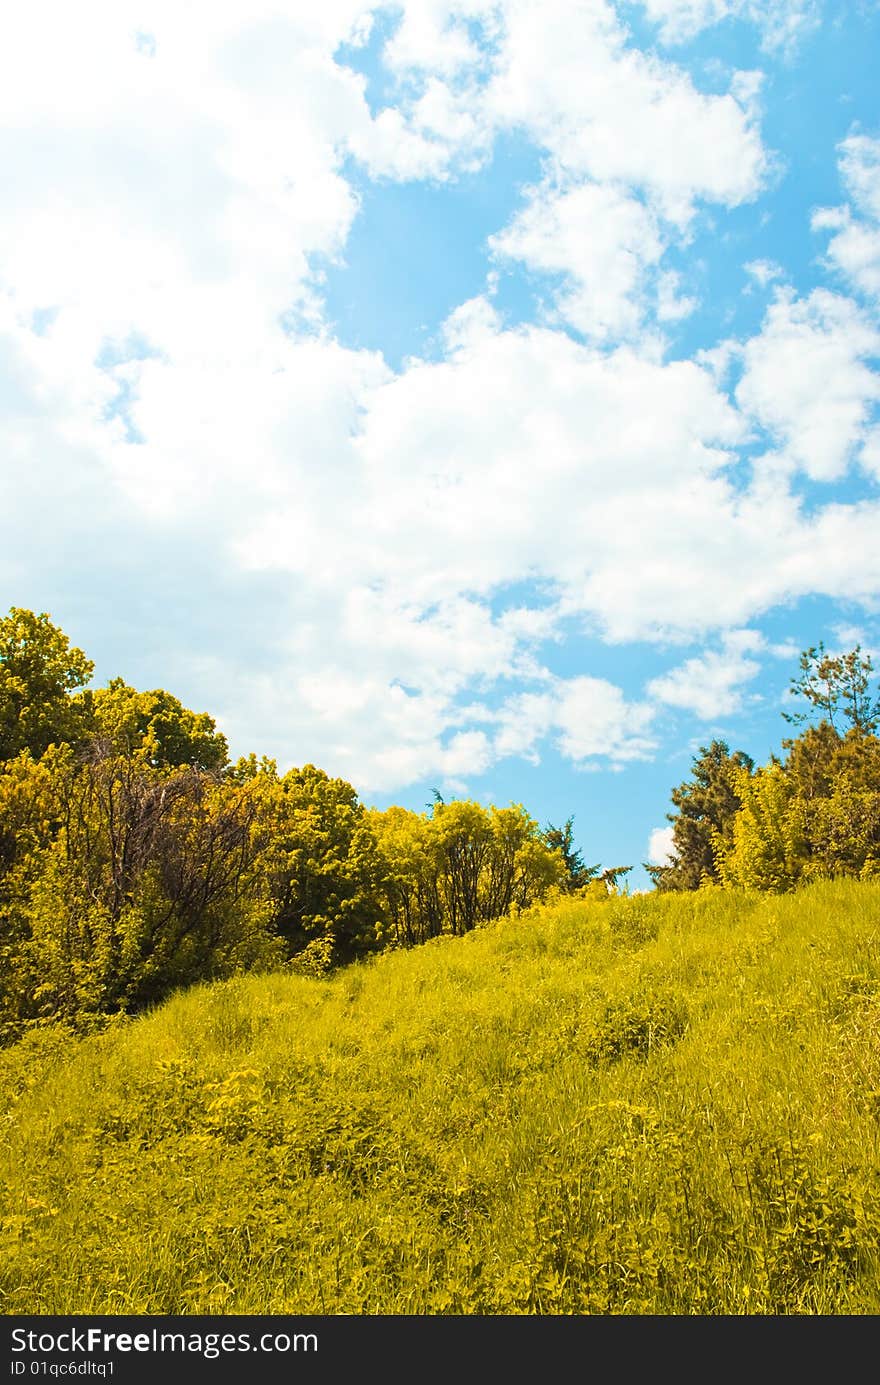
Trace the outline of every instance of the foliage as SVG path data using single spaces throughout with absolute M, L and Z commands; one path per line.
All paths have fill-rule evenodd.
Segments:
M 485 809 L 473 801 L 460 800 L 436 807 L 431 822 L 439 846 L 438 883 L 451 934 L 467 932 L 479 923 L 508 914 L 512 908 L 526 910 L 554 885 L 561 883 L 564 867 L 561 858 L 543 843 L 538 826 L 521 805 Z
M 143 1008 L 176 987 L 275 959 L 318 974 L 389 946 L 408 946 L 446 933 L 459 934 L 512 911 L 525 909 L 567 881 L 568 889 L 595 876 L 571 845 L 571 819 L 549 844 L 521 805 L 487 809 L 468 801 L 445 802 L 438 790 L 427 814 L 367 812 L 352 785 L 309 764 L 280 775 L 276 761 L 251 754 L 230 763 L 226 739 L 208 714 L 192 712 L 167 690 L 139 691 L 118 677 L 102 688 L 83 690 L 93 666 L 45 616 L 14 608 L 0 631 L 0 857 L 0 1032 L 16 1034 L 23 1023 L 56 1014 L 82 1022 L 85 1015 Z M 604 881 L 612 889 L 619 870 Z
M 177 697 L 161 689 L 141 693 L 116 677 L 104 689 L 88 690 L 79 696 L 82 720 L 89 739 L 104 742 L 118 754 L 129 755 L 141 751 L 148 763 L 157 768 L 188 765 L 211 773 L 220 773 L 228 763 L 228 747 L 225 737 L 217 731 L 214 720 L 206 713 L 195 713 L 184 707 Z
M 98 741 L 83 755 L 67 747 L 52 747 L 38 763 L 22 755 L 0 778 L 0 825 L 17 845 L 0 882 L 13 947 L 7 971 L 7 1020 L 136 1009 L 163 997 L 171 988 L 278 959 L 269 942 L 260 884 L 254 873 L 256 807 L 253 794 L 189 768 L 155 769 L 144 750 L 131 755 L 112 754 Z
M 872 877 L 880 871 L 880 741 L 874 733 L 876 705 L 868 693 L 871 660 L 860 656 L 859 647 L 839 657 L 826 656 L 822 645 L 801 654 L 801 679 L 792 680 L 794 690 L 825 714 L 817 725 L 805 724 L 799 736 L 784 741 L 785 760 L 772 757 L 769 764 L 750 778 L 741 775 L 735 780 L 742 804 L 726 834 L 716 833 L 712 839 L 720 877 L 725 885 L 779 891 L 793 888 L 801 881 L 848 876 Z M 787 720 L 806 723 L 806 714 L 786 715 Z
M 751 775 L 741 772 L 737 785 L 741 806 L 734 820 L 730 840 L 716 837 L 715 846 L 721 880 L 724 885 L 778 892 L 793 887 L 803 875 L 808 852 L 808 846 L 798 802 L 789 779 L 779 765 L 771 765 Z
M 854 731 L 872 735 L 880 725 L 880 696 L 872 696 L 870 686 L 873 664 L 870 656 L 863 656 L 859 643 L 848 653 L 831 656 L 826 651 L 822 641 L 802 652 L 799 661 L 800 675 L 790 681 L 789 695 L 802 698 L 809 704 L 810 710 L 782 714 L 788 722 L 798 725 L 806 723 L 817 710 L 838 734 L 844 721 Z
M 679 812 L 666 816 L 673 825 L 674 856 L 671 865 L 645 866 L 660 890 L 694 890 L 706 883 L 719 882 L 718 847 L 729 840 L 735 818 L 742 804 L 741 789 L 753 767 L 753 760 L 741 750 L 731 753 L 726 742 L 714 739 L 710 745 L 701 747 L 692 764 L 692 778 L 671 791 L 671 800 Z
M 846 654 L 830 656 L 822 643 L 801 653 L 799 676 L 791 680 L 790 692 L 807 702 L 809 710 L 782 716 L 802 728 L 799 735 L 783 740 L 784 760 L 774 757 L 759 771 L 742 751 L 731 756 L 726 744 L 716 740 L 695 759 L 693 779 L 671 792 L 679 813 L 667 815 L 674 825 L 674 859 L 669 866 L 646 866 L 659 890 L 691 889 L 710 884 L 778 892 L 792 889 L 802 882 L 840 876 L 872 877 L 880 872 L 880 739 L 874 734 L 880 724 L 880 699 L 871 694 L 872 661 L 857 646 Z M 822 719 L 811 725 L 810 716 L 818 712 Z
M 838 781 L 844 779 L 855 788 L 868 791 L 880 791 L 880 739 L 873 735 L 867 735 L 853 728 L 841 737 L 826 721 L 817 726 L 806 728 L 799 737 L 785 741 L 787 752 L 783 765 L 799 798 L 807 801 L 828 796 Z
M 39 758 L 52 744 L 76 741 L 80 733 L 77 709 L 69 694 L 87 683 L 93 674 L 93 664 L 44 613 L 38 615 L 28 610 L 14 607 L 0 621 L 0 761 L 10 760 L 24 750 Z
M 520 804 L 501 809 L 463 799 L 447 803 L 437 798 L 428 817 L 396 807 L 370 815 L 383 865 L 381 895 L 398 944 L 410 945 L 447 933 L 460 936 L 484 922 L 527 908 L 564 883 L 569 869 L 560 851 L 550 846 L 535 822 Z
M 439 887 L 439 844 L 432 818 L 397 806 L 382 811 L 371 809 L 369 817 L 381 862 L 381 889 L 384 906 L 391 926 L 394 943 L 399 946 L 411 946 L 439 936 L 444 931 L 445 915 Z
M 270 902 L 270 928 L 282 941 L 288 958 L 298 958 L 301 965 L 320 972 L 373 951 L 384 942 L 383 916 L 379 895 L 382 873 L 370 820 L 352 785 L 309 764 L 280 776 L 270 762 L 256 773 L 252 782 L 259 792 L 264 846 L 261 860 Z
M 563 886 L 567 893 L 574 893 L 581 890 L 600 874 L 601 865 L 587 866 L 581 853 L 574 845 L 573 826 L 574 818 L 569 816 L 561 828 L 548 823 L 542 834 L 544 842 L 550 849 L 561 852 L 567 873 Z

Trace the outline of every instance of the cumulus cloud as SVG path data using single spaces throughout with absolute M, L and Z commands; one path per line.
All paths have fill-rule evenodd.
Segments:
M 794 44 L 817 25 L 821 14 L 820 0 L 640 0 L 649 19 L 658 24 L 663 41 L 669 44 L 686 42 L 706 28 L 732 18 L 745 18 L 757 25 L 761 32 L 763 46 L 769 51 L 790 50 Z
M 755 652 L 732 637 L 636 697 L 585 669 L 553 674 L 547 648 L 572 628 L 613 641 L 699 638 L 748 623 L 778 602 L 809 593 L 869 599 L 880 579 L 874 499 L 801 509 L 792 477 L 835 478 L 854 456 L 880 468 L 872 417 L 876 328 L 853 302 L 833 293 L 777 297 L 758 335 L 732 349 L 743 375 L 733 399 L 707 360 L 664 360 L 649 331 L 693 307 L 664 256 L 686 236 L 699 204 L 733 207 L 760 193 L 768 166 L 747 77 L 709 96 L 682 67 L 634 47 L 616 9 L 602 0 L 555 0 L 552 16 L 525 0 L 404 0 L 378 53 L 388 84 L 378 102 L 353 62 L 380 10 L 365 0 L 291 6 L 269 1 L 179 4 L 97 0 L 85 12 L 38 0 L 11 15 L 0 54 L 3 184 L 0 190 L 0 439 L 4 462 L 0 572 L 9 587 L 77 577 L 82 628 L 90 603 L 145 661 L 201 690 L 234 741 L 296 763 L 308 758 L 383 792 L 430 776 L 462 782 L 510 754 L 535 758 L 549 745 L 577 766 L 627 763 L 653 754 L 657 705 L 735 707 Z M 557 278 L 556 320 L 513 327 L 486 294 L 459 304 L 438 331 L 436 356 L 393 369 L 378 351 L 355 350 L 334 339 L 323 316 L 324 273 L 343 261 L 368 180 L 451 180 L 487 160 L 500 134 L 524 139 L 543 169 L 491 243 L 497 259 Z M 840 155 L 855 217 L 874 216 L 873 146 L 854 135 Z M 787 466 L 742 483 L 739 464 L 754 425 L 766 429 Z
M 693 713 L 702 720 L 709 721 L 739 712 L 743 701 L 742 685 L 753 680 L 760 671 L 760 664 L 750 655 L 762 648 L 763 638 L 753 630 L 730 631 L 724 638 L 722 648 L 690 659 L 662 676 L 649 681 L 646 690 L 649 696 L 664 704 Z
M 762 329 L 743 349 L 744 372 L 735 392 L 739 405 L 768 430 L 792 465 L 802 468 L 815 481 L 830 481 L 843 474 L 851 460 L 856 459 L 868 436 L 873 408 L 880 395 L 880 379 L 868 362 L 880 352 L 880 334 L 871 320 L 850 300 L 818 288 L 803 300 L 788 290 L 780 290 L 767 313 Z
M 733 95 L 707 95 L 697 90 L 687 72 L 627 45 L 627 32 L 611 5 L 602 0 L 558 0 L 552 24 L 529 0 L 512 0 L 504 6 L 504 32 L 486 93 L 486 106 L 499 125 L 527 129 L 533 139 L 543 145 L 568 176 L 641 187 L 671 221 L 686 223 L 698 198 L 731 206 L 755 196 L 767 174 L 767 156 L 751 114 Z
M 880 222 L 880 139 L 863 133 L 852 133 L 839 145 L 841 174 L 846 188 L 858 210 L 875 222 Z
M 530 270 L 563 276 L 563 285 L 556 294 L 556 305 L 562 317 L 586 337 L 602 342 L 636 336 L 643 325 L 647 271 L 659 261 L 664 249 L 655 217 L 640 201 L 615 186 L 586 183 L 564 191 L 545 186 L 531 189 L 527 202 L 505 230 L 489 239 L 495 254 L 524 262 Z
M 880 298 L 880 139 L 854 132 L 839 144 L 839 166 L 842 180 L 851 200 L 848 206 L 817 209 L 812 218 L 813 230 L 834 232 L 827 248 L 827 260 L 856 290 L 871 298 Z
M 547 739 L 565 756 L 581 768 L 602 760 L 617 765 L 633 760 L 649 758 L 656 745 L 649 732 L 654 713 L 648 703 L 627 701 L 621 689 L 604 679 L 584 675 L 568 679 L 552 679 L 544 692 L 517 694 L 506 700 L 496 717 L 499 727 L 494 743 L 497 755 L 517 754 L 537 763 L 541 743 Z
M 784 272 L 778 264 L 766 259 L 758 259 L 747 263 L 744 267 L 749 276 L 763 289 L 774 281 L 784 277 Z
M 652 864 L 663 866 L 671 863 L 675 855 L 673 835 L 674 828 L 670 825 L 653 829 L 649 838 L 647 859 Z

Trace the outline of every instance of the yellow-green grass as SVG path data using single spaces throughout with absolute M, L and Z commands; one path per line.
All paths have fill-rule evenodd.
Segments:
M 3 1102 L 2 1310 L 7 1313 L 645 1314 L 876 1313 L 880 1310 L 880 884 L 832 881 L 783 898 L 716 891 L 564 905 L 359 965 L 323 981 L 290 975 L 254 975 L 180 994 L 154 1012 L 79 1040 L 45 1029 L 0 1054 L 0 1096 Z

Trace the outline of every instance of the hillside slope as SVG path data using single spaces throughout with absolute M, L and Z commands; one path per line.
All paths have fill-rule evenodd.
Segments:
M 80 1041 L 44 1030 L 0 1054 L 3 1121 L 2 1302 L 5 1313 L 323 1313 L 338 1314 L 875 1313 L 880 1311 L 880 885 L 839 881 L 780 898 L 716 891 L 571 904 L 352 967 L 324 982 L 288 975 L 252 976 L 180 994 L 155 1012 Z

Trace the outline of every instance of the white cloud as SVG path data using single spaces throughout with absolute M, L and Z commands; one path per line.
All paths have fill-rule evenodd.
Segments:
M 664 249 L 655 217 L 641 202 L 618 187 L 586 183 L 564 191 L 546 185 L 531 189 L 526 203 L 506 229 L 489 239 L 495 254 L 524 262 L 530 270 L 565 275 L 565 283 L 555 296 L 560 315 L 586 337 L 602 342 L 636 336 L 642 327 L 647 271 L 659 261 Z
M 405 688 L 382 674 L 381 661 L 375 669 L 345 650 L 346 662 L 320 665 L 306 673 L 298 673 L 296 664 L 279 663 L 272 675 L 233 675 L 223 726 L 235 743 L 267 750 L 286 764 L 312 761 L 356 784 L 361 792 L 382 793 L 422 779 L 442 779 L 481 774 L 495 759 L 487 734 L 478 727 L 456 728 L 457 714 L 452 700 L 444 694 Z M 317 645 L 307 642 L 309 659 L 318 655 Z
M 700 31 L 729 17 L 734 9 L 734 0 L 641 0 L 642 7 L 650 20 L 659 26 L 661 39 L 666 43 L 673 44 L 687 41 Z
M 880 650 L 873 643 L 874 637 L 862 626 L 840 622 L 833 627 L 835 643 L 834 647 L 828 650 L 829 653 L 838 655 L 850 652 L 859 645 L 862 658 L 870 658 L 874 663 L 880 656 Z
M 880 425 L 874 427 L 867 431 L 860 459 L 863 469 L 872 475 L 874 479 L 880 481 Z
M 659 275 L 657 286 L 657 317 L 660 322 L 678 321 L 690 315 L 698 307 L 698 301 L 695 297 L 680 294 L 681 277 L 676 271 L 665 271 Z
M 597 757 L 608 757 L 614 764 L 636 759 L 649 758 L 657 745 L 648 733 L 654 712 L 646 703 L 627 703 L 621 690 L 605 680 L 582 676 L 567 680 L 559 687 L 559 700 L 556 720 L 560 730 L 559 746 L 562 752 L 576 763 L 583 763 Z
M 784 272 L 778 264 L 770 260 L 764 259 L 759 259 L 746 263 L 744 267 L 747 272 L 761 288 L 765 288 L 774 281 L 784 277 Z
M 839 165 L 842 179 L 853 206 L 819 209 L 814 213 L 811 224 L 814 230 L 835 232 L 828 245 L 827 260 L 830 266 L 838 271 L 860 292 L 870 297 L 880 297 L 880 140 L 864 134 L 852 134 L 839 144 Z M 853 209 L 862 216 L 854 215 Z
M 482 93 L 485 119 L 497 128 L 521 131 L 550 154 L 549 172 L 540 186 L 533 187 L 507 227 L 489 238 L 495 255 L 524 263 L 529 270 L 562 278 L 552 297 L 557 317 L 594 342 L 638 340 L 647 352 L 662 350 L 662 341 L 651 324 L 679 321 L 695 309 L 695 299 L 680 292 L 680 279 L 672 270 L 660 271 L 660 261 L 673 239 L 682 242 L 699 200 L 732 206 L 756 196 L 771 164 L 757 129 L 759 74 L 732 72 L 728 95 L 701 94 L 683 69 L 627 45 L 627 30 L 606 0 L 559 0 L 554 24 L 544 23 L 539 9 L 518 0 L 500 6 L 492 73 Z
M 880 139 L 861 133 L 853 133 L 840 143 L 840 167 L 845 187 L 858 210 L 873 221 L 880 222 Z
M 648 859 L 650 863 L 663 866 L 671 863 L 675 856 L 673 834 L 674 828 L 670 825 L 653 829 L 650 835 L 648 847 Z
M 527 130 L 532 138 L 543 145 L 568 176 L 640 187 L 672 221 L 687 223 L 697 197 L 732 206 L 757 194 L 768 163 L 759 135 L 743 106 L 731 95 L 704 95 L 683 70 L 627 45 L 627 33 L 610 4 L 602 0 L 558 0 L 551 25 L 542 10 L 527 0 L 511 0 L 503 7 L 505 29 L 486 94 L 487 107 L 497 124 Z
M 798 658 L 801 651 L 799 645 L 794 640 L 784 640 L 776 642 L 769 642 L 764 646 L 768 654 L 774 658 L 783 659 L 790 662 Z
M 817 590 L 851 599 L 871 596 L 880 586 L 876 504 L 828 506 L 807 521 L 780 480 L 740 494 L 724 474 L 743 436 L 743 426 L 708 372 L 684 361 L 663 366 L 627 352 L 597 353 L 553 331 L 502 328 L 490 306 L 480 299 L 456 313 L 446 360 L 412 363 L 395 375 L 378 358 L 323 341 L 291 343 L 281 372 L 182 373 L 161 361 L 146 361 L 132 418 L 145 440 L 141 445 L 96 433 L 118 484 L 108 492 L 93 450 L 73 442 L 45 412 L 38 374 L 24 375 L 6 430 L 26 473 L 45 454 L 33 476 L 35 513 L 66 477 L 67 517 L 90 511 L 120 525 L 120 542 L 136 549 L 145 532 L 134 512 L 117 514 L 126 496 L 155 512 L 150 524 L 166 545 L 209 546 L 228 571 L 228 581 L 270 582 L 287 593 L 273 621 L 270 675 L 238 668 L 248 628 L 231 616 L 226 655 L 214 667 L 204 702 L 219 711 L 236 745 L 263 749 L 296 763 L 308 758 L 374 792 L 432 776 L 465 777 L 500 755 L 537 755 L 545 735 L 576 763 L 619 763 L 651 753 L 650 712 L 609 683 L 585 677 L 557 683 L 535 659 L 535 644 L 578 618 L 616 639 L 689 636 L 740 624 L 779 601 Z M 496 593 L 536 578 L 544 595 L 496 609 L 489 606 Z M 40 551 L 80 563 L 85 517 L 60 548 L 47 535 Z M 709 658 L 701 669 L 714 698 L 732 695 L 730 679 Z M 31 504 L 28 489 L 12 486 L 6 518 Z M 22 562 L 22 535 L 8 534 L 5 561 Z M 205 612 L 228 597 L 201 587 Z M 496 726 L 492 707 L 500 697 L 506 710 Z M 64 395 L 62 423 L 76 401 Z
M 482 47 L 474 41 L 468 27 L 468 19 L 480 19 L 490 24 L 495 6 L 485 0 L 466 0 L 451 4 L 443 0 L 410 0 L 403 8 L 400 24 L 384 47 L 383 58 L 392 70 L 407 73 L 413 69 L 423 69 L 453 77 L 468 69 L 481 66 L 485 60 Z
M 660 33 L 664 42 L 671 44 L 686 42 L 704 29 L 730 18 L 747 18 L 761 29 L 763 46 L 769 51 L 790 49 L 801 37 L 815 28 L 819 21 L 821 10 L 820 0 L 640 0 L 648 17 L 660 26 Z
M 522 757 L 534 764 L 540 763 L 539 745 L 555 724 L 556 698 L 551 692 L 535 693 L 524 692 L 508 698 L 497 718 L 499 725 L 495 738 L 495 747 L 499 757 L 514 755 Z
M 841 272 L 857 290 L 872 297 L 880 296 L 880 228 L 852 218 L 850 212 L 846 208 L 821 210 L 815 213 L 811 223 L 814 230 L 828 230 L 836 232 L 828 243 L 827 258 L 830 265 Z
M 568 178 L 617 183 L 641 190 L 666 217 L 686 225 L 699 198 L 732 206 L 756 195 L 770 166 L 756 127 L 756 74 L 732 73 L 729 94 L 702 94 L 683 69 L 629 46 L 626 28 L 608 0 L 555 0 L 551 22 L 528 0 L 403 0 L 399 25 L 383 48 L 383 57 L 399 82 L 393 103 L 351 131 L 347 145 L 375 176 L 445 178 L 455 169 L 480 167 L 499 132 L 522 132 L 547 153 Z
M 4 581 L 82 581 L 81 610 L 119 596 L 114 632 L 152 630 L 149 658 L 201 688 L 237 745 L 320 764 L 378 792 L 431 776 L 463 781 L 504 755 L 537 756 L 550 743 L 576 764 L 623 763 L 653 753 L 652 706 L 600 677 L 555 678 L 541 662 L 542 644 L 576 625 L 613 641 L 695 638 L 749 621 L 778 601 L 811 592 L 867 600 L 878 591 L 877 503 L 834 504 L 805 517 L 782 475 L 761 475 L 744 491 L 734 469 L 749 426 L 706 363 L 664 361 L 645 336 L 654 316 L 670 322 L 693 306 L 662 255 L 683 237 L 697 201 L 733 206 L 759 192 L 768 164 L 753 113 L 754 78 L 733 75 L 728 95 L 704 95 L 684 70 L 632 46 L 614 8 L 600 0 L 556 0 L 552 18 L 527 0 L 406 0 L 385 55 L 393 70 L 384 108 L 370 108 L 366 80 L 336 58 L 341 41 L 363 42 L 375 10 L 359 0 L 292 6 L 273 0 L 178 4 L 96 0 L 84 9 L 36 1 L 11 13 L 0 54 L 3 184 L 0 190 L 0 426 Z M 481 161 L 500 132 L 519 134 L 543 161 L 540 185 L 494 241 L 497 252 L 564 279 L 557 309 L 591 344 L 546 327 L 506 328 L 498 301 L 473 297 L 449 314 L 436 358 L 392 369 L 380 354 L 334 342 L 322 316 L 322 267 L 341 260 L 361 205 L 346 159 L 374 178 L 450 180 Z M 761 333 L 743 348 L 739 405 L 775 435 L 790 464 L 818 477 L 836 475 L 858 448 L 870 463 L 873 328 L 847 299 L 819 295 L 775 304 Z M 750 651 L 732 642 L 697 663 L 705 694 L 734 700 Z M 863 218 L 873 206 L 871 148 L 855 142 L 843 154 L 848 189 Z
M 762 648 L 762 639 L 755 631 L 739 630 L 725 635 L 722 650 L 709 652 L 688 660 L 668 673 L 649 682 L 646 691 L 649 696 L 664 704 L 691 712 L 704 721 L 710 721 L 739 712 L 743 701 L 742 685 L 754 679 L 760 671 L 760 664 L 748 654 Z
M 565 756 L 581 768 L 602 760 L 618 765 L 633 760 L 649 758 L 657 745 L 649 733 L 654 711 L 647 703 L 627 701 L 621 689 L 606 680 L 585 675 L 566 679 L 553 679 L 545 691 L 538 693 L 519 693 L 506 700 L 497 716 L 499 727 L 494 744 L 497 755 L 519 755 L 538 763 L 540 743 L 549 739 Z
M 413 128 L 411 124 L 397 108 L 385 108 L 366 126 L 352 132 L 348 140 L 348 146 L 353 155 L 362 163 L 373 178 L 385 176 L 402 181 L 424 178 L 443 180 L 448 177 L 449 150 L 446 145 Z
M 873 405 L 880 397 L 880 378 L 866 362 L 880 352 L 880 332 L 852 301 L 818 288 L 805 299 L 796 298 L 791 291 L 780 290 L 768 311 L 761 332 L 747 343 L 743 351 L 744 371 L 736 392 L 737 402 L 779 441 L 787 460 L 816 481 L 829 481 L 841 476 L 865 443 Z
M 370 116 L 363 78 L 332 60 L 340 40 L 365 37 L 372 7 L 349 0 L 294 11 L 266 0 L 243 9 L 235 3 L 152 6 L 147 36 L 138 4 L 97 2 L 84 19 L 45 2 L 16 13 L 1 54 L 0 101 L 9 117 L 0 237 L 0 288 L 11 351 L 36 385 L 60 435 L 100 455 L 131 497 L 157 512 L 218 496 L 245 518 L 238 479 L 242 456 L 258 497 L 304 484 L 298 459 L 339 433 L 329 416 L 333 397 L 344 420 L 381 365 L 351 352 L 344 364 L 320 343 L 290 345 L 280 326 L 284 313 L 306 330 L 320 329 L 320 281 L 314 266 L 342 254 L 359 201 L 341 171 L 345 152 L 355 152 L 375 176 L 445 178 L 454 159 L 477 159 L 498 125 L 524 123 L 534 137 L 547 125 L 558 145 L 560 91 L 549 92 L 547 112 L 498 107 L 498 91 L 531 61 L 529 7 L 475 3 L 409 3 L 387 53 L 401 73 L 424 68 L 415 95 Z M 734 160 L 740 169 L 760 165 L 760 143 L 729 100 L 701 97 L 682 73 L 628 52 L 612 10 L 598 2 L 589 5 L 570 35 L 593 65 L 597 148 L 607 142 L 621 98 L 634 119 L 652 130 L 657 121 L 705 117 L 743 135 Z M 688 166 L 686 140 L 671 167 L 673 201 L 687 182 L 688 195 L 740 195 Z M 489 87 L 458 79 L 473 66 L 474 48 L 465 26 L 476 18 L 492 38 Z M 633 211 L 633 261 L 652 256 L 651 213 L 618 193 L 619 212 Z M 578 314 L 599 296 L 612 249 L 595 273 L 586 265 Z M 621 172 L 666 193 L 663 171 L 651 160 Z M 630 312 L 625 281 L 609 297 L 611 319 Z M 123 446 L 129 436 L 144 438 L 144 451 Z

